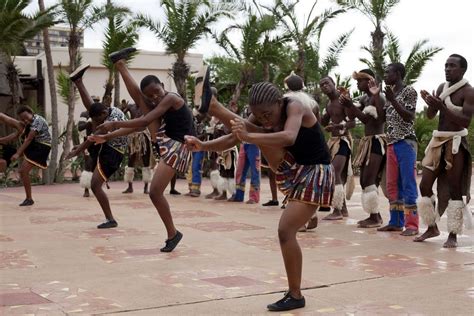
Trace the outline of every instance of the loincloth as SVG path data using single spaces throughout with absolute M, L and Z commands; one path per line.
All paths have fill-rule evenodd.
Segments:
M 379 143 L 381 147 L 382 155 L 383 156 L 385 155 L 387 144 L 386 136 L 383 133 L 378 135 L 364 136 L 360 140 L 358 147 L 358 151 L 354 159 L 353 163 L 354 167 L 368 166 L 370 162 L 370 155 L 373 151 L 372 149 L 374 141 Z

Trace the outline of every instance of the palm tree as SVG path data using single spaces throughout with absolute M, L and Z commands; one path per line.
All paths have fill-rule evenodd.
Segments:
M 58 8 L 58 15 L 69 27 L 68 51 L 69 53 L 69 66 L 68 72 L 70 73 L 76 69 L 78 65 L 79 50 L 81 34 L 85 29 L 89 28 L 94 24 L 107 16 L 111 12 L 106 12 L 106 8 L 97 7 L 93 5 L 93 0 L 60 0 Z M 60 159 L 60 165 L 57 172 L 57 180 L 62 181 L 67 162 L 64 157 L 70 153 L 74 121 L 75 97 L 75 86 L 70 84 L 70 90 L 68 94 L 68 117 L 66 127 L 66 136 L 63 145 L 63 152 Z
M 205 36 L 212 33 L 210 27 L 222 17 L 230 17 L 232 12 L 236 8 L 232 1 L 180 0 L 178 1 L 166 0 L 162 0 L 161 3 L 166 17 L 163 22 L 159 21 L 155 22 L 148 16 L 140 14 L 137 17 L 139 25 L 147 28 L 154 33 L 165 45 L 167 53 L 176 55 L 176 60 L 172 67 L 172 75 L 178 92 L 182 97 L 186 99 L 186 80 L 189 75 L 190 69 L 189 65 L 185 62 L 185 58 L 188 51 L 195 46 L 197 42 Z
M 284 37 L 277 37 L 271 38 L 269 32 L 273 30 L 277 27 L 277 21 L 274 16 L 267 15 L 258 16 L 250 11 L 247 19 L 244 23 L 231 25 L 222 31 L 221 34 L 215 36 L 217 43 L 225 50 L 228 55 L 235 63 L 239 70 L 239 80 L 235 88 L 232 98 L 232 103 L 237 103 L 241 95 L 243 89 L 250 83 L 255 80 L 255 73 L 258 65 L 262 63 L 264 80 L 268 81 L 270 78 L 270 64 L 277 62 L 283 43 L 288 39 Z M 231 31 L 239 31 L 243 39 L 238 46 L 231 41 Z
M 19 86 L 18 71 L 14 63 L 14 58 L 23 48 L 23 43 L 28 39 L 30 39 L 42 31 L 43 28 L 51 26 L 55 24 L 54 18 L 51 7 L 50 9 L 30 14 L 23 12 L 26 7 L 31 3 L 31 0 L 0 0 L 0 53 L 6 61 L 7 73 L 7 79 L 12 97 L 11 102 L 14 110 L 20 101 L 19 92 Z
M 124 48 L 135 46 L 138 40 L 138 27 L 135 22 L 127 21 L 127 16 L 129 16 L 130 12 L 128 8 L 116 6 L 111 0 L 107 0 L 106 7 L 106 11 L 113 14 L 107 14 L 108 25 L 105 30 L 105 39 L 103 42 L 102 58 L 101 63 L 108 69 L 109 73 L 108 78 L 105 85 L 104 98 L 108 97 L 108 98 L 112 99 L 112 90 L 114 90 L 114 100 L 113 104 L 117 107 L 120 102 L 120 79 L 119 75 L 115 70 L 113 64 L 108 57 L 109 54 Z
M 55 82 L 53 61 L 52 59 L 51 48 L 48 29 L 46 26 L 43 30 L 43 38 L 45 53 L 47 67 L 48 81 L 51 99 L 51 113 L 52 135 L 52 139 L 58 139 L 59 134 L 58 117 L 58 107 Z M 50 162 L 48 166 L 47 176 L 45 178 L 45 182 L 50 185 L 54 180 L 57 167 L 58 146 L 58 142 L 52 142 Z M 44 12 L 46 11 L 44 3 L 44 0 L 38 0 L 40 12 Z
M 401 1 L 399 0 L 335 0 L 342 8 L 351 9 L 355 9 L 370 19 L 375 28 L 371 35 L 372 39 L 369 51 L 373 62 L 373 67 L 371 67 L 375 72 L 375 73 L 379 80 L 383 77 L 385 66 L 384 41 L 385 34 L 382 30 L 383 24 L 393 8 Z
M 300 1 L 294 1 L 276 0 L 273 7 L 263 6 L 268 10 L 281 22 L 287 35 L 293 39 L 297 48 L 296 74 L 306 79 L 305 73 L 305 69 L 308 68 L 306 54 L 310 41 L 313 36 L 320 37 L 321 32 L 326 24 L 332 19 L 340 14 L 345 12 L 345 9 L 327 9 L 320 15 L 313 15 L 317 2 L 315 0 L 306 19 L 302 25 L 299 21 L 296 12 L 296 7 Z

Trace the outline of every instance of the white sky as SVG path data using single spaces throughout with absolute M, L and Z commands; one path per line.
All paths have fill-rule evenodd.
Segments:
M 433 90 L 444 80 L 444 64 L 447 57 L 454 52 L 463 55 L 468 61 L 468 70 L 465 76 L 468 80 L 472 80 L 474 72 L 474 29 L 472 25 L 472 0 L 402 0 L 392 12 L 386 22 L 389 29 L 399 38 L 402 52 L 402 62 L 406 58 L 415 42 L 425 38 L 429 39 L 429 45 L 445 48 L 435 56 L 431 62 L 427 64 L 415 87 L 418 91 L 422 89 Z M 340 66 L 334 71 L 345 77 L 355 71 L 366 67 L 359 61 L 359 57 L 368 57 L 366 53 L 361 51 L 360 46 L 370 44 L 370 33 L 374 28 L 369 19 L 356 11 L 351 11 L 336 18 L 325 27 L 321 38 L 322 52 L 325 52 L 327 47 L 338 35 L 355 27 L 353 34 L 347 47 L 341 55 Z M 130 7 L 133 12 L 146 13 L 156 18 L 162 16 L 159 0 L 114 0 L 115 3 Z M 152 33 L 146 30 L 141 30 L 138 48 L 146 50 L 163 50 L 163 46 Z M 94 29 L 85 31 L 85 47 L 100 48 L 103 37 L 103 25 L 97 25 Z M 211 39 L 203 39 L 191 52 L 201 53 L 206 57 L 223 52 Z M 298 14 L 303 20 L 314 2 L 309 0 L 302 0 L 298 6 Z M 336 6 L 332 0 L 319 0 L 316 8 L 317 14 L 327 8 Z M 230 22 L 226 21 L 215 26 L 216 31 L 223 28 Z M 29 6 L 28 11 L 37 10 L 37 1 Z M 46 7 L 58 2 L 53 0 L 45 0 Z M 270 4 L 272 0 L 260 0 L 259 3 Z M 418 101 L 418 110 L 423 109 L 423 103 Z M 105 3 L 105 0 L 94 0 L 98 4 Z

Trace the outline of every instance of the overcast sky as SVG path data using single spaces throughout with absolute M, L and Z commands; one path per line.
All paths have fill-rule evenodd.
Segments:
M 465 77 L 472 82 L 474 63 L 474 29 L 472 21 L 472 0 L 402 0 L 392 12 L 386 22 L 387 27 L 400 39 L 403 62 L 416 41 L 429 38 L 429 45 L 445 48 L 435 56 L 431 62 L 427 64 L 415 87 L 418 91 L 422 89 L 433 90 L 444 80 L 444 64 L 448 56 L 453 53 L 461 54 L 468 60 L 469 66 Z M 359 60 L 360 57 L 368 57 L 366 53 L 361 51 L 360 46 L 370 44 L 370 33 L 374 28 L 369 19 L 356 11 L 352 11 L 339 16 L 330 22 L 325 28 L 321 38 L 322 52 L 326 51 L 327 46 L 340 34 L 349 30 L 355 28 L 349 43 L 340 58 L 340 66 L 334 71 L 346 77 L 354 71 L 365 67 Z M 116 3 L 130 7 L 135 12 L 146 13 L 158 19 L 162 16 L 159 0 L 115 0 Z M 151 32 L 142 29 L 140 36 L 138 48 L 146 50 L 163 50 L 163 46 Z M 103 25 L 97 25 L 94 29 L 85 31 L 85 47 L 100 48 L 103 37 Z M 221 49 L 210 40 L 204 39 L 191 52 L 201 53 L 206 57 L 223 53 Z M 298 7 L 298 14 L 301 19 L 305 18 L 311 6 L 314 2 L 309 0 L 302 0 Z M 327 8 L 336 6 L 332 0 L 319 0 L 317 6 L 317 14 Z M 32 11 L 37 10 L 37 2 L 33 1 L 27 10 Z M 225 28 L 227 21 L 215 26 L 216 30 Z M 58 2 L 53 0 L 45 0 L 46 7 Z M 273 0 L 260 0 L 259 3 L 268 4 Z M 98 4 L 105 3 L 105 0 L 94 0 Z M 418 106 L 419 110 L 423 108 L 423 103 L 419 101 Z

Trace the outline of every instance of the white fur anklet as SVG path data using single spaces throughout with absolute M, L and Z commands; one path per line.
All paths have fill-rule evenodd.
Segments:
M 435 195 L 432 195 L 430 199 L 430 197 L 423 196 L 418 199 L 417 204 L 417 209 L 421 218 L 426 225 L 430 226 L 434 226 L 439 219 L 439 214 L 436 208 L 435 207 L 436 199 Z
M 374 185 L 370 185 L 363 190 L 361 197 L 361 201 L 363 209 L 366 213 L 371 214 L 375 214 L 379 213 L 378 189 L 378 188 Z
M 447 215 L 447 223 L 448 233 L 452 233 L 457 235 L 462 233 L 463 225 L 463 212 L 465 205 L 462 200 L 449 200 L 448 205 L 446 209 Z

